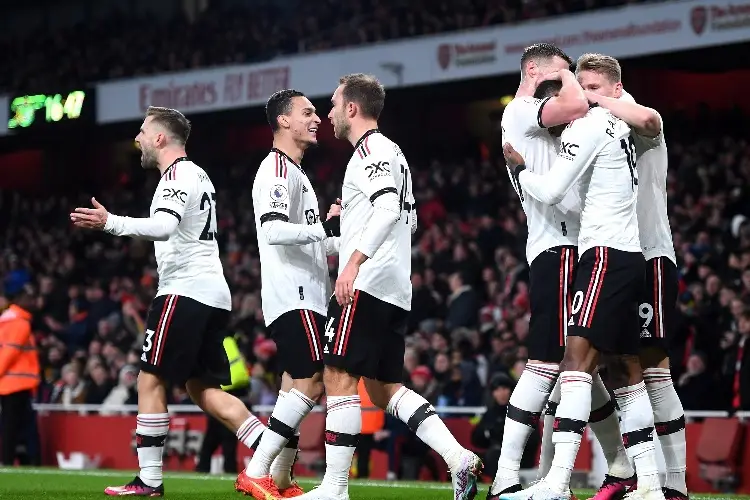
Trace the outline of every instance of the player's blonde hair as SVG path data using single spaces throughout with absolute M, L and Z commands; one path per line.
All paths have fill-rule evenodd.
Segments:
M 621 66 L 617 60 L 613 57 L 597 53 L 586 53 L 578 58 L 576 68 L 576 75 L 583 71 L 591 71 L 606 76 L 611 83 L 616 83 L 621 82 L 622 76 Z

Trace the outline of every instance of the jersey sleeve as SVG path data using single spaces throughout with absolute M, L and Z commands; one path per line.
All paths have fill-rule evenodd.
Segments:
M 527 96 L 515 98 L 511 105 L 506 108 L 506 112 L 510 111 L 509 121 L 507 123 L 520 133 L 528 136 L 540 130 L 545 128 L 542 122 L 542 112 L 550 97 L 539 99 Z
M 157 188 L 160 191 L 157 193 L 154 214 L 161 212 L 171 215 L 181 222 L 187 208 L 191 203 L 197 203 L 198 195 L 198 180 L 197 173 L 191 169 L 180 169 L 179 172 L 170 170 L 165 173 Z
M 571 123 L 561 135 L 560 153 L 549 171 L 542 175 L 533 173 L 528 170 L 522 171 L 519 176 L 519 184 L 529 195 L 545 204 L 553 205 L 559 203 L 590 166 L 598 152 L 606 144 L 603 130 L 606 126 L 597 117 L 589 115 Z
M 663 118 L 657 113 L 660 124 L 660 130 L 658 135 L 654 137 L 648 137 L 637 134 L 633 130 L 632 134 L 636 150 L 636 158 L 638 158 L 648 151 L 657 147 L 664 142 Z
M 255 210 L 260 218 L 261 225 L 267 222 L 279 220 L 285 222 L 289 222 L 290 204 L 290 199 L 293 195 L 294 181 L 289 178 L 289 168 L 282 168 L 277 165 L 275 169 L 270 165 L 262 165 L 259 173 L 255 180 L 257 196 Z M 277 158 L 276 162 L 283 162 L 284 158 Z

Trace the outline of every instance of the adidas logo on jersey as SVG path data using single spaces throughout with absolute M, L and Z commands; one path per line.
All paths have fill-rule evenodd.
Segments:
M 307 193 L 308 192 L 308 188 L 307 190 L 306 186 L 303 185 L 302 187 L 302 191 L 303 193 Z

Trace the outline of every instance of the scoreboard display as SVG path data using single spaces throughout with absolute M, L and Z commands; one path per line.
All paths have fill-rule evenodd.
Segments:
M 44 129 L 48 130 L 66 128 L 79 125 L 90 125 L 95 123 L 95 98 L 93 89 L 79 89 L 61 92 L 11 96 L 9 100 L 8 129 L 10 133 Z

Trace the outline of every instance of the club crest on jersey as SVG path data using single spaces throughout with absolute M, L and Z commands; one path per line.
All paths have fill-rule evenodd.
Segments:
M 287 200 L 288 196 L 288 192 L 286 188 L 282 185 L 276 184 L 278 185 L 274 185 L 270 192 L 270 197 L 273 202 L 283 202 Z
M 375 162 L 371 164 L 366 166 L 365 169 L 368 175 L 368 179 L 372 180 L 372 179 L 390 175 L 391 171 L 390 172 L 389 162 L 384 161 L 382 162 Z
M 700 35 L 703 33 L 707 24 L 708 13 L 708 9 L 704 6 L 699 6 L 692 9 L 691 14 L 691 25 L 695 34 Z
M 305 219 L 307 224 L 309 225 L 313 225 L 317 223 L 319 219 L 319 217 L 315 212 L 313 209 L 307 209 L 304 213 Z

